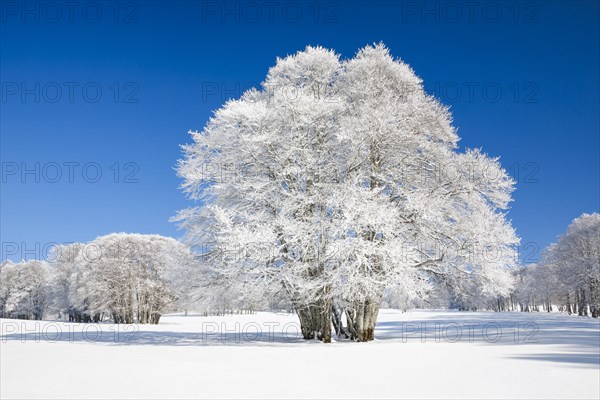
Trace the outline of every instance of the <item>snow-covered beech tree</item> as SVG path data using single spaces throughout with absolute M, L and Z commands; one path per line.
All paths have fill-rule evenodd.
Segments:
M 555 270 L 549 264 L 542 262 L 543 263 L 533 264 L 526 267 L 522 267 L 517 273 L 515 289 L 513 294 L 514 300 L 518 305 L 518 309 L 522 311 L 552 311 L 554 305 L 562 305 L 563 301 L 564 283 L 559 280 Z M 547 260 L 548 255 L 548 251 L 545 251 L 542 259 Z
M 514 266 L 517 237 L 502 211 L 507 208 L 514 183 L 495 159 L 475 150 L 458 151 L 458 139 L 448 110 L 424 91 L 422 82 L 406 64 L 393 58 L 384 45 L 363 47 L 354 58 L 343 61 L 334 51 L 312 47 L 276 62 L 259 90 L 253 89 L 219 109 L 202 132 L 192 132 L 193 143 L 183 147 L 185 157 L 177 166 L 186 194 L 201 205 L 180 212 L 177 217 L 192 244 L 205 247 L 205 260 L 218 275 L 242 283 L 249 288 L 284 287 L 298 314 L 304 337 L 330 341 L 332 320 L 338 333 L 360 341 L 372 340 L 379 307 L 386 287 L 400 288 L 408 299 L 442 286 L 449 287 L 456 296 L 464 296 L 476 289 L 484 295 L 507 294 L 513 284 L 509 269 Z M 348 326 L 341 327 L 343 313 Z
M 336 134 L 338 123 L 333 119 L 341 110 L 342 102 L 335 99 L 335 92 L 331 85 L 341 66 L 336 54 L 320 49 L 309 49 L 295 59 L 282 60 L 270 73 L 264 91 L 249 91 L 241 100 L 228 103 L 207 126 L 207 134 L 194 133 L 197 145 L 187 147 L 190 157 L 179 165 L 182 176 L 196 177 L 186 183 L 186 189 L 194 199 L 204 198 L 210 204 L 202 210 L 186 210 L 179 215 L 195 244 L 204 246 L 208 252 L 204 257 L 226 279 L 253 283 L 246 286 L 248 292 L 261 291 L 270 283 L 275 282 L 284 286 L 298 311 L 305 337 L 311 337 L 316 333 L 326 341 L 331 338 L 331 279 L 326 276 L 333 263 L 322 252 L 329 250 L 326 243 L 333 235 L 326 230 L 333 225 L 326 218 L 328 203 L 334 191 L 337 171 L 330 167 L 338 144 Z M 287 91 L 297 88 L 295 94 Z
M 574 220 L 565 234 L 543 251 L 541 260 L 538 264 L 519 269 L 514 296 L 515 300 L 522 311 L 551 311 L 557 307 L 561 311 L 596 317 L 600 315 L 600 298 L 599 293 L 600 271 L 600 213 L 584 214 Z
M 12 296 L 14 289 L 14 277 L 16 272 L 16 268 L 14 263 L 9 260 L 5 260 L 0 265 L 0 318 L 5 318 L 9 317 L 8 309 L 10 309 L 9 300 Z
M 544 251 L 540 263 L 524 270 L 522 278 L 517 286 L 517 293 L 520 302 L 524 304 L 522 308 L 526 311 L 542 309 L 550 311 L 553 304 L 570 313 L 576 313 L 584 315 L 600 316 L 600 237 L 600 213 L 584 214 L 572 221 L 564 235 L 560 236 L 557 242 L 551 245 Z
M 575 295 L 579 315 L 588 315 L 588 308 L 592 307 L 591 312 L 594 317 L 599 317 L 600 311 L 600 214 L 595 213 L 591 214 L 584 214 L 574 220 L 568 228 L 566 234 L 559 239 L 550 257 L 550 263 L 555 263 L 558 271 L 559 279 L 566 281 Z
M 49 295 L 48 289 L 49 269 L 48 264 L 42 261 L 30 260 L 17 263 L 13 263 L 9 261 L 3 262 L 0 268 L 0 305 L 1 317 L 7 318 L 30 319 L 38 320 L 42 319 L 48 305 Z
M 250 291 L 246 291 L 242 282 L 228 279 L 207 267 L 197 254 L 193 258 L 189 258 L 184 262 L 180 262 L 175 266 L 167 271 L 167 279 L 172 292 L 177 299 L 171 308 L 175 310 L 187 312 L 192 309 L 207 314 L 223 315 L 228 313 L 244 311 L 251 311 L 262 308 L 265 302 L 264 293 L 258 293 Z
M 82 259 L 82 252 L 86 245 L 82 243 L 73 243 L 54 246 L 50 251 L 51 275 L 49 284 L 51 295 L 51 308 L 55 311 L 62 317 L 68 317 L 68 321 L 80 322 L 87 321 L 90 317 L 77 307 L 77 282 L 75 282 L 75 278 Z
M 188 300 L 187 293 L 190 286 L 188 281 L 197 282 L 203 275 L 195 258 L 189 247 L 174 239 L 157 235 L 115 233 L 100 237 L 91 242 L 59 245 L 52 247 L 48 261 L 24 261 L 17 264 L 7 260 L 0 265 L 0 317 L 28 319 L 41 319 L 45 313 L 55 312 L 58 316 L 76 322 L 96 322 L 111 318 L 118 323 L 158 323 L 162 312 L 177 303 L 184 307 Z
M 148 235 L 117 233 L 100 237 L 87 245 L 88 251 L 80 256 L 80 266 L 74 279 L 78 282 L 76 307 L 92 315 L 108 314 L 116 323 L 158 323 L 161 315 L 165 308 L 176 299 L 174 291 L 170 286 L 168 278 L 174 276 L 168 270 L 177 269 L 182 264 L 193 263 L 193 256 L 188 247 L 174 239 L 157 235 Z

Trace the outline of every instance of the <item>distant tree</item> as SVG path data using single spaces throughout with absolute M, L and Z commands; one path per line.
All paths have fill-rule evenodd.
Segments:
M 9 301 L 15 288 L 14 287 L 16 271 L 16 267 L 14 263 L 10 260 L 6 260 L 0 264 L 0 318 L 9 318 L 10 316 L 9 311 L 12 307 Z
M 557 242 L 550 245 L 543 252 L 539 263 L 520 270 L 516 285 L 515 296 L 520 305 L 521 310 L 526 311 L 551 310 L 555 304 L 560 310 L 581 315 L 591 314 L 594 318 L 600 316 L 600 297 L 599 293 L 600 271 L 600 213 L 592 214 L 583 214 L 570 224 L 565 234 L 559 237 Z
M 117 233 L 99 237 L 88 245 L 97 247 L 97 254 L 82 259 L 80 270 L 82 285 L 79 289 L 79 307 L 89 309 L 91 314 L 108 313 L 116 323 L 158 323 L 162 312 L 176 299 L 174 290 L 170 287 L 168 278 L 170 269 L 176 269 L 181 263 L 189 263 L 193 256 L 188 247 L 174 239 L 157 235 L 148 235 Z
M 51 272 L 50 282 L 51 302 L 52 309 L 60 315 L 58 316 L 68 317 L 68 321 L 81 322 L 85 317 L 85 311 L 77 308 L 77 284 L 80 282 L 75 282 L 75 276 L 82 258 L 81 253 L 85 245 L 81 243 L 74 243 L 70 244 L 57 245 L 52 248 L 50 252 Z
M 542 262 L 547 269 L 552 270 L 557 279 L 561 284 L 564 302 L 569 304 L 573 303 L 579 315 L 588 315 L 588 308 L 594 317 L 598 317 L 600 312 L 600 297 L 598 292 L 600 288 L 600 214 L 595 213 L 591 214 L 583 214 L 574 220 L 569 226 L 566 233 L 559 238 L 558 242 L 550 247 Z
M 148 235 L 115 233 L 100 237 L 91 242 L 55 246 L 50 253 L 51 273 L 47 283 L 51 297 L 52 309 L 71 321 L 80 322 L 95 322 L 110 318 L 116 323 L 158 323 L 162 313 L 184 297 L 188 287 L 182 283 L 197 280 L 198 271 L 194 269 L 194 255 L 187 246 L 174 239 L 157 235 Z
M 0 271 L 0 306 L 1 316 L 5 318 L 11 318 L 41 320 L 44 316 L 49 301 L 48 281 L 50 272 L 47 263 L 41 261 L 31 260 L 18 263 L 13 263 L 9 261 L 2 263 Z

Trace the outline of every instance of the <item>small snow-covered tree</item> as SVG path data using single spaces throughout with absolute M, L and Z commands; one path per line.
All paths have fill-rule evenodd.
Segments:
M 600 298 L 599 294 L 600 286 L 600 214 L 595 213 L 591 214 L 583 214 L 570 224 L 565 234 L 561 236 L 557 242 L 549 247 L 543 256 L 540 265 L 552 278 L 555 283 L 551 289 L 556 295 L 554 297 L 558 304 L 565 304 L 569 310 L 575 309 L 579 315 L 588 315 L 588 307 L 593 317 L 598 317 L 600 313 Z
M 2 310 L 2 316 L 7 318 L 30 319 L 39 320 L 43 318 L 49 302 L 49 290 L 48 283 L 50 271 L 46 262 L 34 260 L 31 260 L 18 263 L 13 263 L 9 261 L 3 263 L 0 272 L 0 306 Z
M 9 302 L 15 289 L 14 284 L 15 284 L 16 266 L 12 261 L 6 260 L 0 264 L 0 318 L 6 318 L 10 317 L 9 311 L 12 307 Z
M 401 287 L 409 295 L 444 285 L 456 293 L 470 293 L 475 286 L 484 295 L 508 293 L 512 283 L 508 269 L 515 265 L 516 236 L 502 210 L 507 208 L 514 183 L 496 160 L 477 150 L 457 151 L 458 139 L 448 110 L 424 91 L 422 82 L 406 64 L 392 57 L 384 45 L 364 47 L 353 59 L 342 61 L 333 51 L 314 47 L 277 61 L 259 90 L 249 90 L 240 99 L 227 102 L 208 123 L 203 132 L 192 132 L 194 143 L 184 146 L 185 158 L 179 163 L 178 174 L 184 178 L 183 188 L 190 198 L 201 202 L 202 206 L 179 212 L 177 219 L 193 244 L 206 247 L 206 261 L 218 274 L 251 287 L 284 287 L 299 316 L 303 337 L 331 341 L 331 317 L 336 321 L 336 329 L 359 341 L 372 340 L 379 307 L 387 285 Z M 341 310 L 345 310 L 347 329 L 339 329 Z
M 174 239 L 157 235 L 149 235 L 114 233 L 96 239 L 87 245 L 88 249 L 96 249 L 80 256 L 79 261 L 80 265 L 74 278 L 77 283 L 77 307 L 90 315 L 108 314 L 116 323 L 158 323 L 162 312 L 176 299 L 176 292 L 170 283 L 175 279 L 177 269 L 192 262 L 193 256 L 188 247 Z
M 551 311 L 554 305 L 558 306 L 560 310 L 581 315 L 591 315 L 597 318 L 600 314 L 600 297 L 599 293 L 600 271 L 600 213 L 584 214 L 574 220 L 569 226 L 566 233 L 559 237 L 557 242 L 550 245 L 543 252 L 539 263 L 520 270 L 518 276 L 515 295 L 522 311 L 537 311 L 541 309 Z
M 69 321 L 83 322 L 84 317 L 84 313 L 76 307 L 77 297 L 77 288 L 75 280 L 82 257 L 81 252 L 85 245 L 81 243 L 67 244 L 57 245 L 52 248 L 50 252 L 51 278 L 50 276 L 51 304 L 52 308 L 61 316 L 67 316 Z
M 116 233 L 100 237 L 89 243 L 77 243 L 58 245 L 51 249 L 49 261 L 24 261 L 17 264 L 7 260 L 0 265 L 0 317 L 28 319 L 40 319 L 49 311 L 56 312 L 59 316 L 75 322 L 97 322 L 109 317 L 118 323 L 158 323 L 162 312 L 175 303 L 187 304 L 190 282 L 196 282 L 204 276 L 189 247 L 174 239 L 157 235 L 147 235 Z

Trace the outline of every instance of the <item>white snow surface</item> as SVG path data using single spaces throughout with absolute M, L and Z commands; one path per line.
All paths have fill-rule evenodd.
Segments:
M 600 398 L 600 325 L 598 320 L 555 313 L 507 313 L 416 310 L 404 313 L 397 310 L 382 310 L 379 316 L 375 341 L 368 343 L 339 341 L 329 344 L 302 340 L 298 334 L 298 322 L 295 314 L 264 312 L 249 315 L 209 316 L 172 314 L 163 316 L 159 325 L 82 324 L 53 321 L 26 321 L 2 319 L 0 347 L 0 398 L 285 398 L 553 398 Z

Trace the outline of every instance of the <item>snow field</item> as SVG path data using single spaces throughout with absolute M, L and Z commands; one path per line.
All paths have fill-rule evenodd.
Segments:
M 403 313 L 397 310 L 382 310 L 378 320 L 375 342 L 366 343 L 338 341 L 331 344 L 301 340 L 295 314 L 263 312 L 249 315 L 208 316 L 172 314 L 163 316 L 159 325 L 82 324 L 48 321 L 1 320 L 0 361 L 1 398 L 294 398 L 322 397 L 333 398 L 433 398 L 598 398 L 600 394 L 600 326 L 598 320 L 553 313 L 511 313 L 436 311 L 415 311 Z

